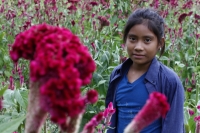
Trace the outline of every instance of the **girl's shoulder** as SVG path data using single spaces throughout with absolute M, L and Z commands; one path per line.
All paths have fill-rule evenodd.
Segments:
M 171 68 L 161 63 L 160 64 L 160 75 L 164 76 L 166 78 L 166 82 L 167 80 L 170 84 L 174 83 L 178 83 L 176 82 L 180 83 L 181 82 L 179 77 L 175 71 Z

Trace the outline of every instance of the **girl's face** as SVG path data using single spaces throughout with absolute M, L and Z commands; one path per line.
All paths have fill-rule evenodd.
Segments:
M 126 43 L 127 51 L 129 56 L 132 60 L 134 62 L 133 65 L 141 66 L 144 65 L 150 64 L 152 60 L 155 56 L 161 45 L 159 45 L 158 40 L 156 36 L 153 32 L 149 30 L 147 26 L 143 24 L 139 24 L 134 26 L 130 29 L 130 30 L 127 36 Z

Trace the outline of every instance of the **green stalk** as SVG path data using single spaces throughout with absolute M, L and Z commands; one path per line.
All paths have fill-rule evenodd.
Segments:
M 18 132 L 21 133 L 22 133 L 22 125 L 20 124 L 18 128 Z M 20 113 L 20 106 L 18 102 L 17 103 L 17 112 Z
M 196 106 L 198 102 L 199 93 L 199 89 L 200 88 L 196 87 Z
M 46 120 L 44 123 L 44 133 L 48 133 L 46 131 Z

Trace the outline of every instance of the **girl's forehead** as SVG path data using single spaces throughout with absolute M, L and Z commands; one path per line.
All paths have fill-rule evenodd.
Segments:
M 149 29 L 148 25 L 144 24 L 137 24 L 133 26 L 132 26 L 129 31 L 129 34 L 133 33 L 136 34 L 153 34 L 154 36 L 154 33 Z

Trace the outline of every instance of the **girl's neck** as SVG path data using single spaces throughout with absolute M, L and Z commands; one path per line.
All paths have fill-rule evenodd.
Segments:
M 150 63 L 141 65 L 138 65 L 133 63 L 130 68 L 131 71 L 133 71 L 141 73 L 145 73 L 148 69 L 151 63 L 150 61 Z

